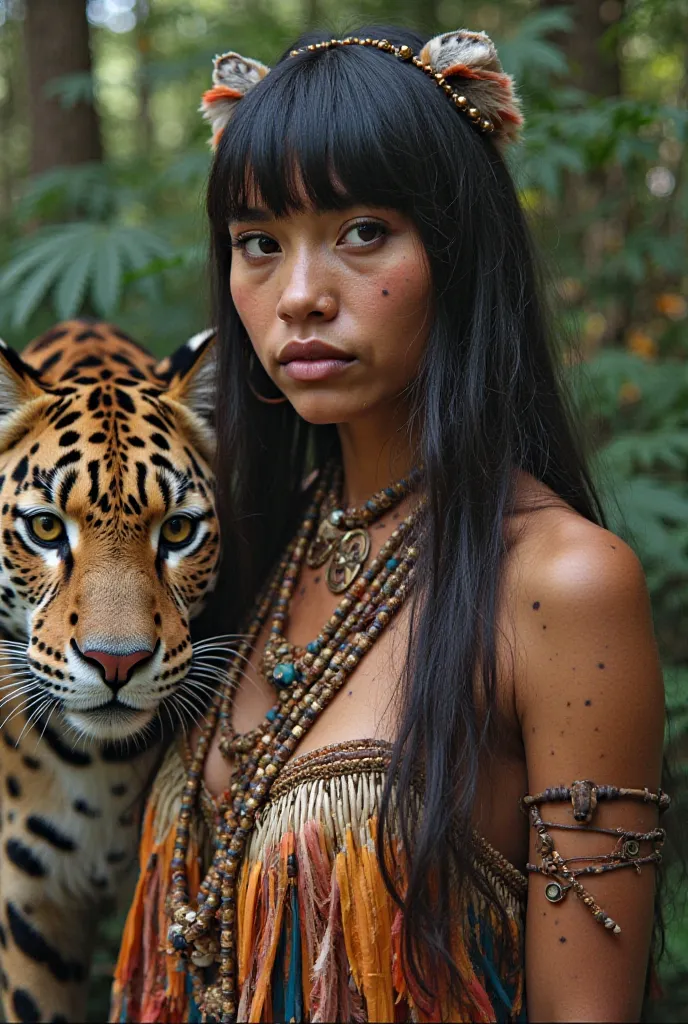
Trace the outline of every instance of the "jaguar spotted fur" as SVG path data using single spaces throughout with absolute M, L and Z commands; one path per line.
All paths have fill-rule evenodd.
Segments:
M 76 1021 L 85 1019 L 85 993 L 95 924 L 104 901 L 114 897 L 136 860 L 140 796 L 158 756 L 153 726 L 160 718 L 178 719 L 201 705 L 211 669 L 193 682 L 188 672 L 195 654 L 188 623 L 213 585 L 218 563 L 219 534 L 213 498 L 212 331 L 197 335 L 161 364 L 116 327 L 98 322 L 75 320 L 60 324 L 18 354 L 2 343 L 0 350 L 0 628 L 5 639 L 0 643 L 0 770 L 2 774 L 2 832 L 0 844 L 0 980 L 6 1019 L 22 1021 Z

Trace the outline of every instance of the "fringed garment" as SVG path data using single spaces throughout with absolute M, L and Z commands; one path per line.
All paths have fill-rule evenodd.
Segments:
M 432 1001 L 402 968 L 402 916 L 383 884 L 375 847 L 378 814 L 391 747 L 382 741 L 368 740 L 330 745 L 290 760 L 277 779 L 246 849 L 237 894 L 239 1021 L 382 1021 L 525 1021 L 523 948 L 526 878 L 483 839 L 476 835 L 477 865 L 495 898 L 491 900 L 475 890 L 464 897 L 452 931 L 452 952 L 463 981 L 459 1003 L 442 992 Z M 141 875 L 125 927 L 114 983 L 111 1021 L 175 1023 L 200 1021 L 185 972 L 178 971 L 165 954 L 168 921 L 165 908 L 176 821 L 186 774 L 181 747 L 172 747 L 168 753 L 147 805 L 140 852 Z M 215 807 L 208 794 L 204 796 L 204 821 L 198 821 L 189 849 L 189 879 L 194 892 L 210 859 Z

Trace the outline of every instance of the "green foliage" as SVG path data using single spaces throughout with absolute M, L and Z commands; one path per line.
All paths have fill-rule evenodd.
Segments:
M 80 72 L 74 74 L 62 76 L 51 81 L 46 87 L 46 95 L 59 100 L 62 106 L 69 109 L 80 103 L 93 103 L 94 99 L 93 79 L 90 72 Z
M 16 254 L 0 277 L 0 294 L 13 297 L 12 322 L 14 326 L 24 326 L 50 292 L 57 319 L 68 318 L 85 309 L 92 309 L 96 314 L 106 317 L 112 315 L 118 307 L 125 278 L 139 283 L 144 279 L 153 286 L 155 274 L 148 273 L 152 263 L 168 253 L 168 248 L 161 238 L 148 228 L 116 224 L 108 225 L 86 221 L 43 228 L 16 250 Z M 156 293 L 154 288 L 149 297 L 155 302 Z M 145 276 L 133 272 L 147 271 Z
M 525 84 L 548 78 L 553 75 L 565 75 L 567 71 L 567 61 L 562 51 L 551 43 L 548 38 L 554 32 L 569 32 L 573 27 L 573 9 L 551 8 L 532 13 L 521 21 L 517 33 L 506 38 L 496 40 L 503 65 L 514 77 L 521 87 Z

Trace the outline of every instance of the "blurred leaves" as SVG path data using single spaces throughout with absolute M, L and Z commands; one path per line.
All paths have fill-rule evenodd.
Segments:
M 49 97 L 57 99 L 63 107 L 69 109 L 80 103 L 94 103 L 94 85 L 92 76 L 88 71 L 73 74 L 61 76 L 51 81 L 46 88 L 46 93 Z
M 573 7 L 569 9 L 555 8 L 540 10 L 526 16 L 520 21 L 517 32 L 509 37 L 496 40 L 501 60 L 506 71 L 513 76 L 522 89 L 533 80 L 554 75 L 565 75 L 567 70 L 567 61 L 562 51 L 551 43 L 550 38 L 553 32 L 569 32 L 574 28 Z
M 47 296 L 51 297 L 56 317 L 61 319 L 73 316 L 83 309 L 91 309 L 98 315 L 111 316 L 118 307 L 125 274 L 150 268 L 152 262 L 168 254 L 168 248 L 161 238 L 148 228 L 85 222 L 46 227 L 33 234 L 28 242 L 20 246 L 0 277 L 0 294 L 12 297 L 12 325 L 24 326 Z M 155 275 L 148 273 L 145 277 L 151 285 L 154 281 Z M 134 275 L 130 280 L 142 280 L 143 275 Z M 154 302 L 156 295 L 154 289 L 150 296 Z

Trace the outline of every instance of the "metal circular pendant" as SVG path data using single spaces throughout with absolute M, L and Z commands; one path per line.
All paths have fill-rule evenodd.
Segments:
M 635 840 L 630 839 L 623 844 L 622 852 L 625 857 L 629 859 L 637 857 L 640 852 L 640 844 Z
M 366 530 L 358 528 L 346 532 L 337 545 L 327 572 L 327 583 L 331 592 L 340 593 L 346 590 L 353 582 L 362 568 L 368 556 L 370 549 L 370 539 Z
M 562 886 L 557 882 L 549 882 L 545 889 L 545 895 L 548 901 L 552 903 L 556 903 L 560 901 L 564 898 L 565 893 Z

